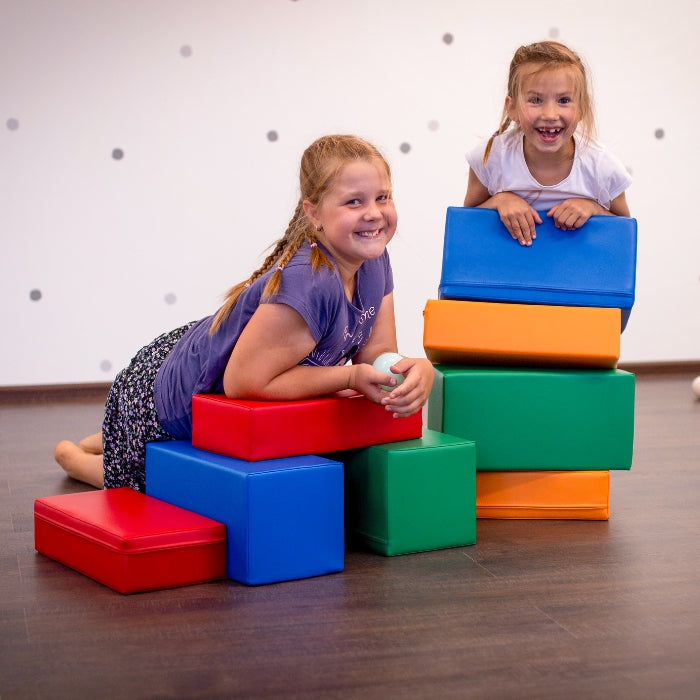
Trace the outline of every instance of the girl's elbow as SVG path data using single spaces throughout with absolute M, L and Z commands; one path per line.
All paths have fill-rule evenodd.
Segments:
M 223 388 L 225 397 L 230 399 L 243 398 L 240 390 L 234 382 L 224 382 Z
M 246 400 L 267 400 L 271 398 L 272 394 L 270 390 L 270 385 L 268 381 L 260 380 L 256 381 L 255 377 L 249 377 L 247 378 L 230 379 L 224 382 L 224 393 L 227 398 Z
M 223 383 L 224 393 L 227 398 L 234 399 L 250 399 L 251 388 L 248 383 L 239 379 L 233 377 L 225 378 Z

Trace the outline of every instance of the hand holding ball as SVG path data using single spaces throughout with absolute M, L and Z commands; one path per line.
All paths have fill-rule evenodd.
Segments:
M 404 358 L 397 353 L 389 352 L 381 354 L 377 357 L 373 364 L 374 368 L 383 373 L 391 376 L 395 378 L 397 382 L 397 386 L 403 382 L 404 378 L 403 374 L 397 374 L 390 371 L 390 368 Z M 387 391 L 391 391 L 394 387 L 386 385 L 381 385 L 381 388 Z

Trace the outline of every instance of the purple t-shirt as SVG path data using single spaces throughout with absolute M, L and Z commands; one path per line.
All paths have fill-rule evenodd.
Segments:
M 299 364 L 317 366 L 343 365 L 368 341 L 383 298 L 393 290 L 393 278 L 388 252 L 376 259 L 365 261 L 358 271 L 355 295 L 352 304 L 347 300 L 339 273 L 324 266 L 315 274 L 311 268 L 309 243 L 304 244 L 282 272 L 280 290 L 271 303 L 283 303 L 293 308 L 305 319 L 317 347 Z M 168 356 L 157 374 L 154 387 L 154 400 L 159 420 L 165 430 L 176 438 L 185 439 L 191 437 L 192 425 L 191 399 L 195 393 L 224 393 L 223 376 L 230 354 L 242 331 L 260 303 L 261 294 L 273 269 L 262 276 L 243 292 L 231 313 L 213 336 L 209 332 L 213 316 L 202 319 L 189 329 Z

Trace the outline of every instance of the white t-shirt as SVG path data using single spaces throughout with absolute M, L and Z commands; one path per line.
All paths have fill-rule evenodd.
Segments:
M 541 185 L 531 174 L 526 163 L 523 150 L 523 135 L 520 129 L 511 129 L 494 138 L 488 161 L 483 165 L 486 140 L 477 144 L 466 155 L 468 163 L 480 181 L 488 190 L 491 196 L 503 191 L 513 192 L 527 201 L 531 206 L 539 211 L 545 211 L 567 199 L 574 198 L 593 199 L 608 210 L 612 201 L 630 186 L 632 179 L 622 163 L 601 144 L 592 140 L 584 145 L 578 135 L 574 134 L 575 150 L 573 166 L 568 176 L 558 184 L 550 186 Z

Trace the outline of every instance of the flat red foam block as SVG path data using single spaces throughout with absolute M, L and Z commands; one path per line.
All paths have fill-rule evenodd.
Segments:
M 222 523 L 122 486 L 121 488 L 60 495 L 36 499 L 34 504 L 35 546 L 37 551 L 70 567 L 121 593 L 131 593 L 175 587 L 226 578 L 226 528 Z
M 417 438 L 422 436 L 422 416 L 420 411 L 407 418 L 395 418 L 382 406 L 374 403 L 360 394 L 342 397 L 336 396 L 282 402 L 229 399 L 222 395 L 201 394 L 193 396 L 193 427 L 192 444 L 196 448 L 248 461 L 255 461 L 310 454 L 322 454 Z

